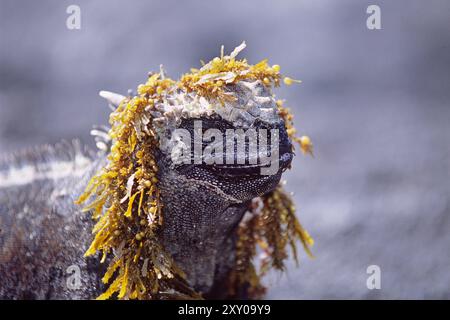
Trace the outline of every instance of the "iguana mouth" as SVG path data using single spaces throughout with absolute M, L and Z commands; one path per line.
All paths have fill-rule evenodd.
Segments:
M 265 164 L 213 164 L 209 165 L 205 164 L 197 165 L 191 164 L 193 165 L 185 165 L 178 167 L 178 171 L 181 173 L 187 172 L 195 166 L 204 170 L 208 171 L 213 174 L 222 177 L 246 177 L 250 176 L 255 177 L 261 176 L 261 169 L 268 166 Z M 280 148 L 280 155 L 278 161 L 279 170 L 275 173 L 283 172 L 287 170 L 290 166 L 294 156 L 294 154 L 291 150 L 287 150 L 287 147 Z

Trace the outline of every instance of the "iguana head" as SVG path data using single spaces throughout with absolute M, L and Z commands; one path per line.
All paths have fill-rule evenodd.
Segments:
M 162 70 L 158 73 L 150 74 L 146 83 L 138 87 L 137 94 L 124 97 L 108 92 L 100 93 L 117 107 L 110 116 L 111 129 L 108 133 L 112 143 L 107 166 L 95 176 L 78 202 L 84 202 L 93 195 L 96 199 L 85 208 L 92 210 L 97 223 L 93 231 L 96 235 L 86 255 L 103 252 L 103 261 L 109 257 L 110 265 L 103 281 L 107 283 L 114 278 L 108 289 L 100 298 L 108 298 L 117 293 L 119 298 L 158 298 L 170 296 L 183 296 L 196 297 L 211 290 L 217 280 L 229 276 L 231 287 L 242 285 L 257 287 L 254 277 L 246 268 L 252 269 L 252 261 L 242 262 L 254 255 L 254 248 L 243 253 L 241 248 L 250 237 L 263 243 L 268 236 L 265 250 L 276 250 L 274 267 L 282 267 L 282 261 L 286 256 L 284 248 L 291 237 L 300 237 L 304 244 L 311 240 L 295 219 L 291 200 L 277 188 L 282 172 L 289 167 L 293 156 L 292 139 L 302 142 L 302 138 L 295 138 L 291 115 L 273 95 L 271 87 L 279 85 L 282 78 L 277 65 L 269 66 L 265 60 L 255 65 L 249 65 L 246 60 L 237 60 L 236 56 L 245 47 L 245 42 L 228 56 L 223 55 L 181 77 L 177 82 L 167 78 Z M 237 227 L 246 212 L 255 214 L 250 219 L 252 226 Z M 243 231 L 257 226 L 261 227 L 252 234 L 238 235 Z M 311 143 L 302 143 L 302 151 L 310 151 Z M 266 210 L 251 203 L 258 198 Z M 242 269 L 238 272 L 229 272 L 236 263 Z M 284 78 L 287 85 L 295 80 Z M 262 212 L 257 219 L 256 211 Z
M 176 115 L 165 115 L 162 131 L 167 140 L 161 143 L 158 155 L 159 178 L 162 200 L 167 204 L 163 214 L 164 218 L 164 242 L 174 258 L 183 267 L 195 289 L 201 292 L 208 292 L 218 277 L 218 264 L 223 264 L 218 255 L 234 256 L 233 252 L 226 248 L 226 241 L 236 229 L 245 212 L 250 200 L 270 192 L 278 185 L 282 172 L 290 165 L 293 155 L 292 146 L 283 121 L 278 113 L 276 103 L 269 90 L 260 80 L 249 82 L 243 81 L 226 88 L 227 92 L 236 98 L 217 107 L 219 111 L 210 114 L 199 112 L 192 114 L 178 110 Z M 269 144 L 266 151 L 259 148 L 257 136 L 263 133 Z M 171 116 L 178 119 L 166 120 Z M 278 140 L 271 144 L 271 140 Z
M 276 102 L 269 90 L 260 80 L 250 82 L 241 81 L 226 88 L 227 92 L 233 99 L 221 105 L 211 107 L 214 112 L 197 111 L 191 112 L 183 110 L 185 104 L 170 107 L 170 113 L 165 113 L 160 142 L 160 156 L 166 159 L 161 164 L 162 176 L 167 171 L 174 170 L 180 177 L 205 186 L 208 185 L 217 190 L 216 197 L 226 197 L 236 202 L 243 202 L 262 195 L 273 189 L 278 184 L 282 171 L 289 167 L 293 156 L 293 148 L 284 123 L 278 112 Z M 203 98 L 199 104 L 212 103 Z M 166 120 L 172 116 L 176 119 Z

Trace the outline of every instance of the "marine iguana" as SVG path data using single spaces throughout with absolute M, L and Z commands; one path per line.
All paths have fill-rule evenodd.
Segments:
M 271 87 L 279 84 L 281 77 L 277 64 L 271 67 L 264 61 L 253 66 L 235 58 L 244 44 L 227 56 L 221 55 L 199 69 L 185 75 L 177 82 L 167 78 L 163 72 L 149 75 L 147 83 L 138 87 L 138 93 L 127 97 L 108 92 L 100 92 L 114 109 L 110 119 L 112 127 L 108 132 L 94 130 L 99 148 L 105 151 L 93 152 L 75 142 L 37 148 L 1 158 L 0 165 L 0 297 L 4 299 L 55 299 L 130 298 L 147 299 L 188 298 L 253 298 L 262 296 L 264 289 L 258 278 L 272 267 L 283 270 L 288 246 L 292 247 L 295 256 L 295 239 L 300 239 L 308 253 L 312 240 L 295 218 L 292 202 L 279 184 L 282 172 L 290 166 L 293 155 L 292 140 L 299 141 L 303 151 L 311 151 L 309 137 L 295 138 L 291 115 L 272 94 Z M 195 136 L 195 121 L 201 121 L 203 129 L 276 129 L 279 134 L 279 168 L 271 175 L 261 175 L 262 164 L 175 164 L 173 160 L 174 141 L 172 133 L 176 129 L 184 129 Z M 253 258 L 258 249 L 265 255 L 258 268 Z M 79 206 L 90 201 L 85 211 L 91 211 L 95 221 Z M 246 145 L 246 154 L 249 159 L 253 156 Z M 285 77 L 285 83 L 290 84 L 293 80 Z M 233 157 L 238 157 L 237 150 L 233 149 Z

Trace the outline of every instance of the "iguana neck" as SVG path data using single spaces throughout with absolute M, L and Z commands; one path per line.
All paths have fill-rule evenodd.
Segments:
M 174 170 L 166 170 L 162 169 L 159 178 L 159 185 L 163 206 L 163 223 L 161 231 L 162 242 L 166 250 L 170 253 L 177 264 L 186 274 L 188 282 L 196 290 L 206 294 L 210 293 L 218 283 L 223 283 L 229 272 L 234 265 L 235 261 L 236 229 L 245 212 L 248 207 L 248 203 L 239 201 L 222 193 L 219 189 L 205 182 L 191 180 L 180 175 Z M 99 155 L 83 179 L 75 184 L 76 193 L 81 193 L 89 180 L 106 164 L 106 155 Z
M 203 293 L 209 293 L 213 288 L 213 284 L 221 283 L 234 265 L 236 238 L 236 229 L 246 210 L 247 205 L 218 194 L 218 190 L 211 185 L 202 182 L 194 183 L 189 179 L 180 177 L 175 171 L 170 171 L 160 178 L 160 188 L 164 205 L 163 210 L 163 222 L 162 237 L 164 246 L 173 257 L 175 261 L 187 275 L 187 279 L 194 288 Z

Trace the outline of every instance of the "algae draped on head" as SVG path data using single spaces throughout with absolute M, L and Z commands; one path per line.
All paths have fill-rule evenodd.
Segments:
M 207 100 L 207 112 L 212 113 L 234 99 L 230 86 L 241 81 L 260 81 L 269 88 L 279 86 L 283 78 L 278 65 L 270 66 L 266 59 L 252 66 L 245 59 L 237 60 L 237 54 L 246 47 L 243 43 L 226 57 L 223 53 L 198 69 L 193 69 L 176 81 L 166 77 L 163 71 L 149 75 L 147 82 L 138 87 L 136 96 L 124 98 L 118 107 L 110 116 L 111 129 L 109 133 L 112 143 L 107 165 L 91 179 L 85 191 L 77 201 L 79 205 L 91 200 L 83 209 L 91 212 L 96 223 L 93 229 L 94 239 L 85 255 L 90 256 L 98 252 L 102 254 L 101 262 L 108 260 L 109 265 L 102 280 L 109 287 L 98 299 L 118 298 L 125 299 L 202 298 L 189 285 L 183 272 L 164 249 L 159 238 L 159 231 L 164 226 L 162 211 L 164 207 L 158 187 L 158 170 L 155 152 L 160 146 L 161 118 L 171 109 L 168 101 L 174 97 L 189 98 L 190 107 L 200 106 L 199 99 Z M 299 238 L 308 253 L 312 240 L 296 219 L 295 209 L 289 196 L 279 186 L 260 200 L 262 206 L 249 208 L 249 218 L 243 220 L 238 229 L 238 241 L 236 250 L 236 266 L 230 276 L 228 285 L 230 297 L 235 295 L 237 287 L 247 283 L 251 297 L 259 297 L 264 291 L 259 279 L 271 268 L 283 269 L 287 253 L 287 246 L 291 247 L 296 258 L 295 240 Z M 296 137 L 291 114 L 281 100 L 277 100 L 278 113 L 285 123 L 289 137 L 299 143 L 303 152 L 312 152 L 312 145 L 308 137 Z M 253 262 L 258 246 L 265 254 L 258 272 Z M 285 77 L 283 82 L 290 84 L 296 81 Z

